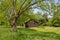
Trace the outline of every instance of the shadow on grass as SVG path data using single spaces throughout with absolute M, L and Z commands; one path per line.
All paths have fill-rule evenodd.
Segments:
M 23 29 L 25 28 L 21 28 L 17 30 L 19 31 L 14 35 L 13 34 L 13 39 L 16 40 L 60 40 L 60 34 L 58 34 L 51 32 L 43 32 L 32 29 L 25 29 L 27 28 Z

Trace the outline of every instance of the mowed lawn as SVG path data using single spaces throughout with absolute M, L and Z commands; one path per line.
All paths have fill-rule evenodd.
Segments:
M 0 27 L 0 40 L 60 40 L 60 27 L 41 27 L 35 28 L 37 27 L 33 28 L 18 28 L 18 32 L 13 32 L 12 33 L 11 28 L 7 27 Z

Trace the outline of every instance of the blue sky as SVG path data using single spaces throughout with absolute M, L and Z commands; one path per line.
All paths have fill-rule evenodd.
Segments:
M 55 2 L 58 2 L 58 0 L 55 0 Z

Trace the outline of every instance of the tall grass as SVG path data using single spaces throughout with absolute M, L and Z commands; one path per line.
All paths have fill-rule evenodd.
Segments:
M 60 40 L 60 36 L 59 32 L 57 33 L 56 34 L 57 30 L 56 32 L 52 31 L 56 29 L 55 28 L 54 29 L 52 28 L 47 28 L 49 27 L 43 28 L 18 28 L 18 32 L 13 32 L 12 33 L 11 28 L 9 28 L 1 27 L 0 30 L 0 40 Z M 58 28 L 57 28 L 58 31 L 60 29 Z M 50 30 L 51 29 L 51 32 Z M 44 30 L 46 31 L 43 31 Z

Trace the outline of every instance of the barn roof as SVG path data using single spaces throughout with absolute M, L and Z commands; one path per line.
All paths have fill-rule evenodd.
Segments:
M 31 21 L 33 21 L 37 23 L 36 21 L 32 19 L 29 19 L 24 22 L 27 23 Z

